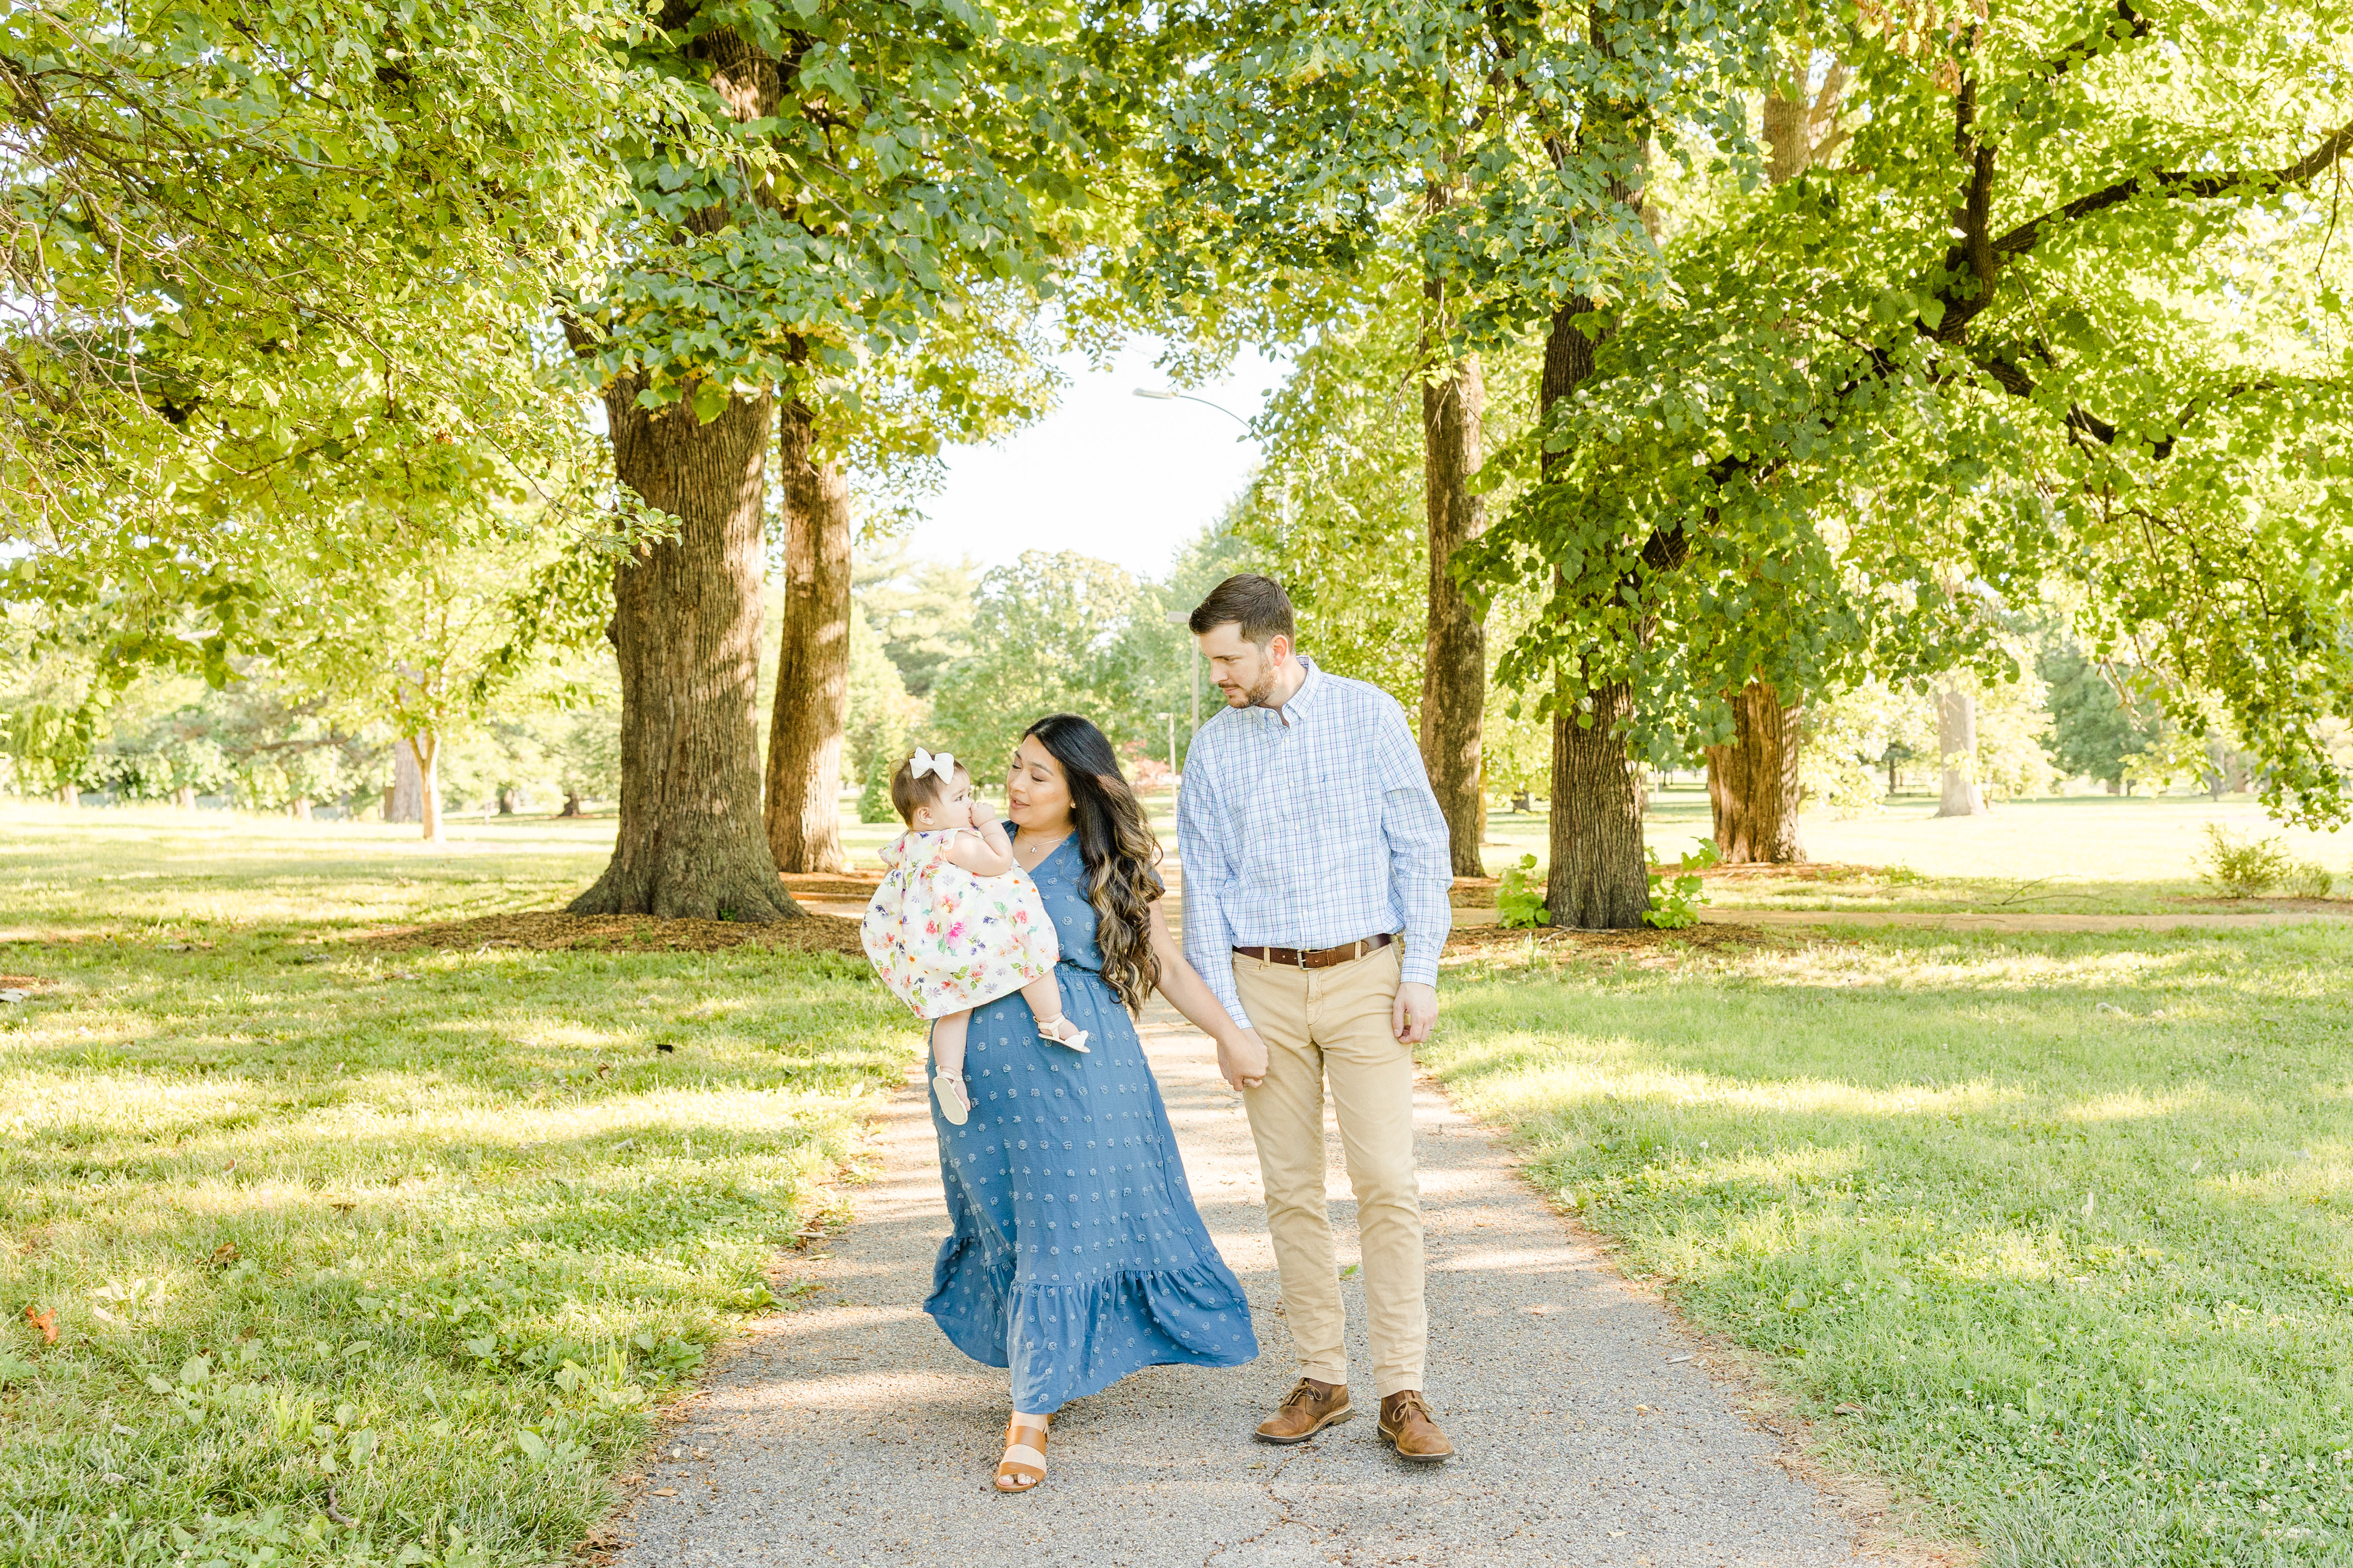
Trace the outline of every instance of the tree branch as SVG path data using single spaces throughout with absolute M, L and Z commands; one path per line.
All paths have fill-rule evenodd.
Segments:
M 2097 37 L 2080 40 L 2061 52 L 2045 68 L 2045 75 L 2054 80 L 2077 65 L 2086 63 L 2105 52 L 2102 44 L 2115 41 L 2117 36 L 2113 28 L 2106 28 Z M 2128 0 L 2117 0 L 2115 9 L 2116 16 L 2126 24 L 2125 37 L 2136 39 L 2147 37 L 2152 29 L 2150 22 L 2134 10 Z
M 2158 462 L 2169 458 L 2181 434 L 2194 418 L 2210 407 L 2252 393 L 2277 390 L 2277 382 L 2266 380 L 2232 383 L 2215 391 L 2191 397 L 2170 422 L 2170 433 L 2149 443 L 2150 457 Z M 2005 391 L 2015 396 L 2031 397 L 2038 389 L 2034 381 L 2012 361 L 1999 353 L 1972 354 L 1971 359 Z M 2090 439 L 2113 448 L 2120 435 L 2118 427 L 2071 401 L 2063 423 L 2073 439 Z
M 2020 225 L 1992 243 L 1993 253 L 2005 258 L 2028 253 L 2041 241 L 2045 226 L 2077 220 L 2144 194 L 2199 199 L 2225 195 L 2244 190 L 2268 192 L 2306 184 L 2353 152 L 2353 121 L 2340 126 L 2303 158 L 2276 170 L 2242 170 L 2204 174 L 2182 171 L 2158 171 L 2117 182 Z

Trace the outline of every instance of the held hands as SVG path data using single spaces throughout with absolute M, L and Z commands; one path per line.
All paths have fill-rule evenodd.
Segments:
M 1268 1069 L 1268 1054 L 1265 1045 L 1252 1029 L 1243 1028 L 1217 1039 L 1217 1051 L 1219 1074 L 1236 1090 L 1257 1088 L 1262 1085 Z
M 1398 1042 L 1409 1045 L 1422 1043 L 1428 1037 L 1437 1016 L 1437 995 L 1435 987 L 1425 984 L 1408 983 L 1400 984 L 1392 1006 L 1392 1028 Z

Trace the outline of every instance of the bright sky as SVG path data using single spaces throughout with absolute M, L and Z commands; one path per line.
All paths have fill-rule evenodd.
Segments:
M 1073 551 L 1108 560 L 1143 575 L 1166 573 L 1178 547 L 1216 519 L 1259 464 L 1260 450 L 1238 420 L 1197 402 L 1148 400 L 1134 396 L 1134 388 L 1167 389 L 1168 382 L 1152 363 L 1160 344 L 1142 339 L 1129 345 L 1101 373 L 1075 354 L 1064 361 L 1071 383 L 1054 413 L 1000 445 L 951 448 L 943 455 L 949 474 L 943 490 L 918 501 L 927 518 L 906 536 L 915 555 L 950 561 L 968 554 L 987 566 L 1008 563 L 1027 550 Z M 1281 381 L 1284 366 L 1250 354 L 1237 361 L 1227 380 L 1186 390 L 1245 419 L 1256 416 Z

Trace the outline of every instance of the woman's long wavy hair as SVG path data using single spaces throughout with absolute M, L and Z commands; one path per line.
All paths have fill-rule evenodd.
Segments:
M 1082 716 L 1060 712 L 1037 721 L 1023 735 L 1036 738 L 1060 765 L 1071 796 L 1076 837 L 1086 873 L 1086 891 L 1099 917 L 1096 936 L 1104 978 L 1132 1013 L 1139 1015 L 1159 978 L 1151 945 L 1150 906 L 1163 889 L 1155 868 L 1162 854 L 1142 807 L 1121 771 L 1108 740 L 1095 724 Z

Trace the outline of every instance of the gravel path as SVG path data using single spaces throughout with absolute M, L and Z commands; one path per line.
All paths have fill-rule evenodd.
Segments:
M 1552 1563 L 1793 1568 L 1852 1561 L 1854 1535 L 1829 1499 L 1780 1467 L 1781 1445 L 1741 1418 L 1701 1352 L 1516 1178 L 1505 1155 L 1426 1083 L 1416 1099 L 1429 1242 L 1431 1402 L 1461 1453 L 1437 1471 L 1408 1471 L 1377 1442 L 1372 1400 L 1359 1396 L 1360 1415 L 1299 1448 L 1276 1449 L 1249 1441 L 1250 1430 L 1288 1387 L 1292 1371 L 1250 1138 L 1239 1100 L 1213 1074 L 1207 1043 L 1171 1014 L 1148 1019 L 1145 1034 L 1208 1227 L 1250 1294 L 1265 1353 L 1236 1369 L 1154 1368 L 1068 1407 L 1054 1423 L 1050 1479 L 1029 1497 L 994 1496 L 988 1484 L 1005 1417 L 1005 1374 L 962 1358 L 919 1310 L 945 1221 L 924 1090 L 912 1071 L 879 1128 L 880 1177 L 857 1194 L 856 1221 L 807 1272 L 823 1287 L 798 1310 L 761 1321 L 667 1441 L 615 1532 L 627 1568 L 786 1563 L 1190 1565 Z M 1332 1133 L 1331 1190 L 1344 1268 L 1355 1259 L 1353 1209 Z M 1360 1289 L 1350 1281 L 1351 1352 L 1369 1391 Z

